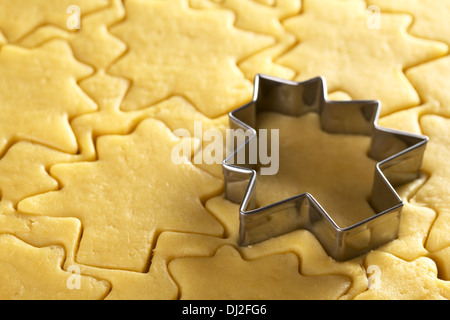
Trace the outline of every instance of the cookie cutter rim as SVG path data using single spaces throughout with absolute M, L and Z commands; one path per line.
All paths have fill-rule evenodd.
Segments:
M 397 238 L 403 201 L 393 188 L 418 178 L 428 137 L 381 127 L 377 124 L 381 102 L 373 100 L 328 101 L 326 97 L 327 92 L 325 78 L 318 77 L 302 82 L 291 81 L 260 74 L 256 74 L 254 82 L 253 100 L 229 113 L 230 129 L 250 130 L 251 134 L 226 157 L 222 164 L 225 181 L 225 198 L 236 203 L 240 203 L 239 214 L 240 225 L 239 232 L 239 246 L 247 246 L 300 229 L 306 229 L 313 233 L 327 253 L 336 260 L 348 260 L 363 254 Z M 293 116 L 300 116 L 308 112 L 317 112 L 320 116 L 322 130 L 330 133 L 361 134 L 371 136 L 369 156 L 376 161 L 370 204 L 374 210 L 375 215 L 349 226 L 340 228 L 314 197 L 307 192 L 259 208 L 256 199 L 256 191 L 257 163 L 249 163 L 250 141 L 257 139 L 256 122 L 257 113 L 266 111 L 272 111 Z M 243 151 L 246 158 L 244 163 L 235 164 L 238 153 Z M 345 117 L 350 115 L 352 121 L 348 122 Z

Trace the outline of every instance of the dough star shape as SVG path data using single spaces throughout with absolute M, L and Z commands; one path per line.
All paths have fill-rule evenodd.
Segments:
M 262 299 L 282 300 L 291 299 L 337 299 L 347 291 L 351 283 L 350 279 L 344 276 L 338 275 L 306 276 L 301 275 L 298 270 L 298 258 L 292 253 L 273 255 L 249 261 L 244 260 L 236 249 L 230 246 L 220 247 L 213 258 L 203 258 L 197 257 L 176 259 L 169 264 L 169 270 L 181 288 L 181 299 L 193 300 L 200 299 L 241 299 L 245 300 Z
M 378 277 L 374 277 L 375 273 L 371 274 L 373 282 L 368 290 L 355 297 L 356 300 L 363 300 L 367 299 L 378 300 L 442 300 L 450 298 L 450 283 L 446 281 L 440 280 L 437 276 L 438 271 L 435 263 L 430 259 L 426 257 L 421 257 L 410 262 L 402 260 L 388 253 L 376 251 L 369 253 L 365 262 L 366 266 L 378 266 Z
M 425 0 L 367 0 L 368 5 L 374 5 L 379 7 L 382 12 L 402 12 L 410 14 L 414 17 L 414 22 L 409 29 L 409 32 L 414 35 L 426 39 L 430 39 L 442 41 L 450 45 L 450 28 L 447 22 L 450 14 L 450 1 L 448 0 L 435 1 Z
M 68 120 L 75 116 L 97 110 L 97 105 L 85 94 L 77 84 L 78 79 L 91 75 L 93 69 L 75 60 L 68 44 L 64 41 L 54 40 L 34 49 L 26 49 L 13 45 L 6 44 L 0 50 L 0 111 L 2 115 L 0 119 L 0 154 L 4 154 L 7 147 L 20 140 L 26 140 L 39 143 L 68 153 L 76 153 L 78 148 L 77 141 Z
M 81 19 L 82 25 L 80 29 L 74 32 L 66 28 L 57 27 L 54 25 L 47 25 L 37 28 L 15 44 L 29 48 L 38 46 L 45 42 L 56 38 L 66 40 L 72 48 L 75 57 L 81 62 L 89 65 L 93 67 L 98 71 L 106 68 L 122 54 L 126 49 L 126 45 L 110 34 L 108 30 L 109 26 L 123 19 L 125 15 L 125 11 L 121 0 L 111 0 L 111 6 L 101 10 L 88 14 Z
M 109 73 L 131 79 L 133 83 L 122 105 L 123 110 L 135 110 L 155 103 L 172 95 L 182 95 L 208 117 L 214 118 L 231 110 L 248 99 L 251 94 L 251 84 L 237 67 L 238 61 L 273 43 L 274 39 L 269 36 L 256 34 L 233 27 L 234 17 L 231 11 L 212 9 L 197 10 L 189 8 L 186 0 L 162 1 L 130 0 L 126 2 L 127 20 L 112 28 L 111 33 L 127 43 L 129 50 L 126 55 L 108 69 Z
M 107 282 L 83 275 L 78 275 L 78 280 L 74 279 L 73 284 L 71 277 L 74 273 L 68 272 L 61 269 L 61 264 L 63 263 L 64 251 L 61 247 L 53 246 L 42 248 L 33 247 L 10 235 L 0 235 L 0 267 L 3 271 L 0 275 L 0 299 L 19 299 L 24 300 L 31 299 L 47 299 L 51 300 L 56 299 L 60 300 L 67 299 L 71 300 L 76 299 L 103 299 L 109 292 L 110 286 Z M 77 289 L 73 289 L 76 285 Z
M 72 5 L 77 5 L 80 9 L 81 16 L 93 11 L 99 9 L 108 5 L 109 0 L 36 0 L 32 1 L 26 0 L 17 0 L 13 1 L 5 0 L 0 0 L 0 27 L 9 42 L 14 42 L 26 35 L 34 29 L 39 27 L 43 24 L 54 24 L 67 30 L 67 20 L 69 16 L 66 10 Z
M 171 161 L 171 150 L 179 141 L 162 122 L 154 119 L 147 119 L 141 123 L 132 134 L 124 136 L 102 136 L 97 140 L 98 160 L 93 162 L 87 162 L 56 165 L 51 168 L 51 174 L 63 185 L 60 190 L 25 199 L 18 204 L 19 212 L 52 216 L 79 218 L 83 226 L 83 233 L 76 259 L 80 263 L 93 266 L 143 272 L 147 269 L 155 239 L 159 233 L 166 230 L 184 232 L 200 233 L 213 236 L 221 236 L 224 228 L 204 208 L 201 201 L 222 191 L 222 182 L 197 168 L 191 163 L 176 165 Z
M 428 103 L 427 108 L 429 113 L 436 113 L 443 116 L 450 117 L 450 98 L 448 94 L 450 87 L 448 79 L 448 75 L 450 71 L 450 56 L 446 56 L 446 57 L 431 61 L 410 69 L 405 74 L 414 86 L 424 102 L 424 103 Z
M 354 99 L 379 99 L 382 103 L 381 116 L 409 107 L 420 104 L 420 100 L 418 95 L 403 73 L 403 69 L 445 55 L 449 49 L 442 43 L 416 38 L 407 33 L 407 29 L 412 20 L 410 16 L 399 14 L 391 14 L 383 13 L 380 17 L 381 29 L 368 29 L 367 24 L 370 16 L 366 9 L 363 1 L 355 0 L 346 1 L 326 0 L 304 0 L 303 5 L 303 13 L 285 21 L 284 26 L 298 38 L 299 42 L 294 48 L 275 61 L 281 64 L 291 68 L 298 72 L 297 81 L 309 79 L 320 75 L 326 77 L 329 84 L 329 91 L 341 90 L 346 92 Z

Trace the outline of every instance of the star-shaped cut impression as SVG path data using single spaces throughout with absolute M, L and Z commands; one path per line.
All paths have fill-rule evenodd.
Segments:
M 2 272 L 0 276 L 0 298 L 4 299 L 31 300 L 36 299 L 49 300 L 54 299 L 58 300 L 97 299 L 102 299 L 110 290 L 110 284 L 102 280 L 80 274 L 76 277 L 72 277 L 76 271 L 72 273 L 61 268 L 65 257 L 63 248 L 55 245 L 40 248 L 34 247 L 11 235 L 3 234 L 0 237 L 0 265 L 5 272 Z
M 125 3 L 127 19 L 110 29 L 113 34 L 128 44 L 128 52 L 120 59 L 109 67 L 108 72 L 114 75 L 132 80 L 132 85 L 123 102 L 122 109 L 128 111 L 146 107 L 174 95 L 182 95 L 207 117 L 214 118 L 225 114 L 248 100 L 251 95 L 251 82 L 247 80 L 237 66 L 237 62 L 274 43 L 274 38 L 234 28 L 235 15 L 230 11 L 221 9 L 205 9 L 199 10 L 190 8 L 186 0 L 162 1 L 130 0 Z
M 403 203 L 394 187 L 416 179 L 419 173 L 423 155 L 428 138 L 423 136 L 383 128 L 377 125 L 379 101 L 327 101 L 325 80 L 320 77 L 303 82 L 288 81 L 258 74 L 255 79 L 254 97 L 252 101 L 229 114 L 231 128 L 235 130 L 236 141 L 245 141 L 234 150 L 223 162 L 226 189 L 225 194 L 228 200 L 241 203 L 240 210 L 240 230 L 239 241 L 241 245 L 250 245 L 301 228 L 307 229 L 314 233 L 330 256 L 338 260 L 344 260 L 352 258 L 393 239 L 397 237 L 400 214 Z M 263 138 L 256 129 L 260 126 L 259 121 L 265 112 L 275 112 L 292 117 L 309 116 L 314 113 L 318 116 L 321 130 L 328 134 L 354 136 L 358 139 L 365 136 L 369 138 L 367 145 L 368 155 L 372 160 L 374 169 L 371 189 L 369 193 L 367 207 L 373 211 L 369 216 L 354 220 L 344 226 L 338 224 L 335 218 L 328 213 L 310 190 L 273 203 L 265 203 L 265 199 L 258 199 L 261 177 L 264 173 L 259 160 L 261 156 L 261 141 L 253 142 Z M 348 162 L 344 167 L 348 175 L 354 175 L 360 163 L 354 163 L 342 153 L 335 156 L 335 163 Z M 299 153 L 299 158 L 311 156 L 304 153 L 304 148 L 292 149 L 291 153 Z M 327 174 L 333 174 L 333 170 L 324 170 L 314 179 Z M 335 190 L 339 191 L 339 186 L 348 183 L 343 180 L 337 182 Z M 328 149 L 330 145 L 315 145 L 315 149 Z M 337 148 L 355 149 L 357 145 L 347 146 L 343 145 Z M 276 161 L 276 150 L 272 148 L 272 160 Z M 357 199 L 350 199 L 349 205 L 356 204 Z M 296 171 L 309 170 L 297 166 Z M 363 165 L 362 169 L 367 171 L 368 165 Z M 259 146 L 255 157 L 255 145 Z M 358 201 L 367 201 L 364 197 Z M 305 135 L 304 140 L 311 139 Z M 245 133 L 245 137 L 238 136 Z
M 109 2 L 108 0 L 34 0 L 36 1 L 22 0 L 11 1 L 5 0 L 0 0 L 0 28 L 10 43 L 15 43 L 35 29 L 47 24 L 54 25 L 67 30 L 67 26 L 69 17 L 68 10 L 69 6 L 76 6 L 79 8 L 80 18 L 91 12 L 107 7 Z
M 213 257 L 188 257 L 175 259 L 169 263 L 169 269 L 180 288 L 181 299 L 195 300 L 202 299 L 219 299 L 223 296 L 230 300 L 237 299 L 273 299 L 277 300 L 290 299 L 338 299 L 351 285 L 350 279 L 342 275 L 322 275 L 306 276 L 299 273 L 299 258 L 292 253 L 276 254 L 249 261 L 245 260 L 233 246 L 221 246 Z
M 415 37 L 408 33 L 413 21 L 411 16 L 404 14 L 383 13 L 377 16 L 371 13 L 364 1 L 354 0 L 341 1 L 337 0 L 303 0 L 302 5 L 302 14 L 285 20 L 283 26 L 297 37 L 298 43 L 290 50 L 278 58 L 276 62 L 295 71 L 297 75 L 294 80 L 301 81 L 320 75 L 326 77 L 330 91 L 340 90 L 346 92 L 354 99 L 379 99 L 382 103 L 381 116 L 419 104 L 420 99 L 415 89 L 405 77 L 403 70 L 447 54 L 449 48 L 444 43 Z M 406 6 L 412 6 L 411 0 Z M 395 4 L 399 1 L 388 1 Z
M 59 40 L 53 40 L 38 47 L 31 49 L 25 49 L 18 46 L 8 44 L 2 47 L 0 54 L 0 111 L 3 115 L 0 119 L 0 154 L 4 154 L 8 148 L 16 142 L 22 140 L 32 141 L 65 152 L 75 154 L 78 149 L 77 141 L 69 122 L 74 117 L 97 110 L 97 104 L 77 85 L 79 80 L 92 74 L 94 69 L 79 62 L 74 58 L 70 47 L 66 42 Z
M 179 141 L 161 121 L 150 118 L 140 123 L 134 132 L 128 135 L 101 136 L 96 141 L 98 160 L 90 162 L 82 162 L 54 165 L 49 172 L 61 182 L 61 189 L 24 199 L 18 205 L 18 210 L 23 213 L 43 215 L 55 217 L 76 217 L 82 222 L 83 230 L 76 258 L 78 263 L 99 267 L 144 272 L 148 269 L 152 252 L 159 234 L 164 231 L 188 232 L 219 236 L 223 235 L 223 227 L 207 211 L 202 204 L 208 197 L 218 194 L 222 191 L 222 180 L 213 177 L 197 168 L 191 163 L 175 164 L 171 161 L 171 150 Z

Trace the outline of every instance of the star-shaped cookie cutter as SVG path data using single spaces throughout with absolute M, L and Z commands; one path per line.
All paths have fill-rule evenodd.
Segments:
M 424 152 L 428 141 L 427 137 L 384 128 L 377 125 L 380 106 L 380 101 L 328 101 L 326 97 L 326 82 L 321 76 L 302 82 L 289 81 L 259 74 L 255 78 L 253 100 L 247 104 L 229 113 L 230 128 L 238 132 L 252 132 L 243 137 L 245 142 L 236 147 L 230 155 L 226 157 L 222 164 L 225 181 L 225 197 L 232 202 L 240 203 L 240 216 L 239 245 L 247 246 L 300 229 L 306 229 L 314 234 L 328 254 L 336 260 L 347 260 L 358 256 L 391 241 L 397 237 L 403 202 L 394 188 L 415 179 L 419 176 Z M 276 112 L 297 117 L 309 112 L 319 113 L 322 130 L 332 133 L 363 135 L 371 137 L 369 156 L 377 161 L 371 195 L 369 202 L 375 213 L 372 217 L 341 229 L 314 198 L 311 194 L 305 193 L 262 207 L 258 207 L 255 190 L 258 164 L 250 159 L 250 147 L 252 139 L 257 139 L 257 114 L 266 111 Z M 238 153 L 245 154 L 245 161 L 238 161 Z

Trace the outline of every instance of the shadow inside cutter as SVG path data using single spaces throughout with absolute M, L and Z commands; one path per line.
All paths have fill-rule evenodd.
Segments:
M 353 258 L 390 241 L 397 237 L 403 203 L 394 188 L 417 178 L 419 174 L 424 152 L 428 141 L 427 137 L 383 128 L 377 125 L 380 106 L 379 101 L 327 101 L 326 96 L 326 84 L 323 78 L 319 77 L 303 82 L 288 81 L 264 75 L 256 75 L 255 81 L 253 101 L 229 113 L 230 127 L 235 133 L 236 141 L 242 141 L 223 162 L 223 171 L 225 179 L 225 196 L 229 200 L 240 204 L 240 221 L 239 244 L 243 246 L 254 244 L 298 229 L 307 229 L 313 233 L 330 256 L 337 260 L 345 260 Z M 376 214 L 369 218 L 344 228 L 339 227 L 311 194 L 305 193 L 262 207 L 257 206 L 255 187 L 258 163 L 252 147 L 257 138 L 257 115 L 263 112 L 274 112 L 297 117 L 309 112 L 315 112 L 319 115 L 322 130 L 329 133 L 364 135 L 371 137 L 369 156 L 377 161 L 371 195 L 369 201 Z

